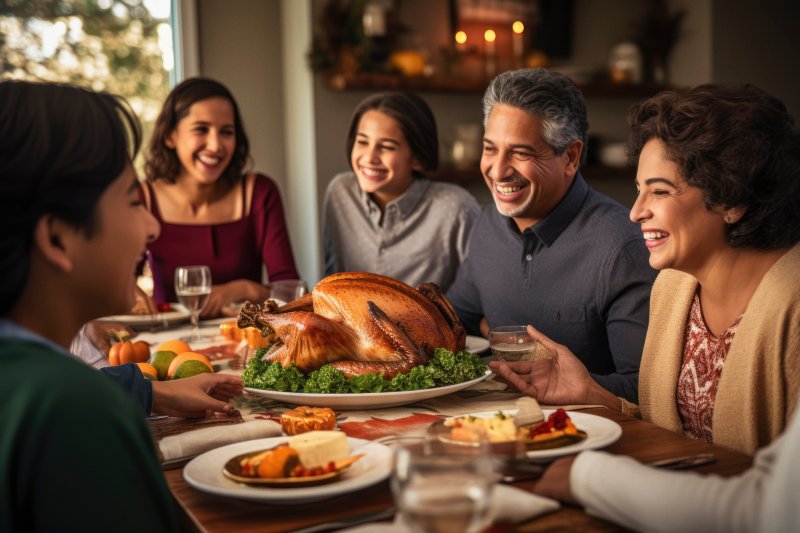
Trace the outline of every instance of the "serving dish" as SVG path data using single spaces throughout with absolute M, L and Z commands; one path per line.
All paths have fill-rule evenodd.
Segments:
M 481 382 L 493 374 L 488 369 L 483 376 L 472 380 L 452 385 L 411 391 L 370 393 L 338 394 L 299 393 L 264 390 L 245 387 L 244 390 L 249 393 L 293 405 L 302 405 L 316 407 L 328 407 L 340 410 L 373 409 L 405 405 L 441 396 L 459 391 Z

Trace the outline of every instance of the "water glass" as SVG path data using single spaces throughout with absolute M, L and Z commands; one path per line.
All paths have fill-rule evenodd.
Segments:
M 290 302 L 304 295 L 308 292 L 307 284 L 303 280 L 293 279 L 272 281 L 269 283 L 270 289 L 270 298 L 280 300 L 286 303 Z
M 525 325 L 515 325 L 513 326 L 502 326 L 491 328 L 488 339 L 495 359 L 509 361 L 532 360 L 549 357 L 549 353 L 546 348 L 532 338 L 529 334 Z
M 418 533 L 467 532 L 479 532 L 491 524 L 490 502 L 496 478 L 487 440 L 467 445 L 449 444 L 431 437 L 414 442 L 395 445 L 394 462 L 391 484 L 396 506 L 404 523 L 413 531 Z
M 212 289 L 212 281 L 210 267 L 202 265 L 177 267 L 175 271 L 175 290 L 178 301 L 191 312 L 192 333 L 190 337 L 183 339 L 189 342 L 205 340 L 199 333 L 199 314 L 209 297 Z

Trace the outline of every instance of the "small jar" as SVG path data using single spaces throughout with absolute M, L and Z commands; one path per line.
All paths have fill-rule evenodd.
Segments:
M 637 44 L 630 42 L 623 42 L 613 47 L 610 52 L 609 57 L 609 73 L 611 80 L 615 83 L 642 83 L 642 56 Z

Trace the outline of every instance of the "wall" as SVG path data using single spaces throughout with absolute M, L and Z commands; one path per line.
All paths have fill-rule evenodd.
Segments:
M 200 42 L 200 75 L 218 79 L 230 89 L 237 101 L 250 142 L 254 168 L 272 177 L 283 190 L 286 184 L 285 145 L 283 131 L 283 119 L 284 100 L 281 47 L 280 4 L 277 0 L 229 0 L 222 2 L 215 0 L 198 0 L 198 15 Z
M 713 80 L 721 82 L 742 83 L 746 82 L 753 83 L 782 100 L 793 115 L 796 122 L 800 122 L 800 70 L 797 65 L 800 54 L 800 2 L 792 0 L 714 0 L 712 29 L 713 43 Z
M 273 178 L 280 188 L 296 262 L 301 277 L 314 283 L 320 276 L 320 251 L 317 213 L 320 205 L 315 198 L 316 176 L 313 167 L 314 154 L 309 132 L 313 130 L 310 71 L 305 67 L 304 54 L 310 41 L 310 16 L 307 0 L 198 0 L 201 75 L 218 79 L 227 85 L 237 99 L 250 142 L 253 167 Z
M 284 93 L 286 98 L 284 112 L 284 133 L 286 145 L 287 185 L 284 200 L 287 207 L 287 222 L 290 228 L 295 257 L 301 278 L 315 283 L 321 276 L 320 209 L 321 204 L 318 199 L 319 186 L 316 169 L 315 114 L 313 87 L 313 74 L 307 66 L 305 56 L 311 36 L 310 0 L 281 0 L 281 17 L 283 32 Z

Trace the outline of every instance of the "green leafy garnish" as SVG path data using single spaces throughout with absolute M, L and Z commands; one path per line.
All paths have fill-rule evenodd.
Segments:
M 329 365 L 324 365 L 309 374 L 305 384 L 304 392 L 309 393 L 321 393 L 338 394 L 351 392 L 349 382 L 345 375 L 340 371 Z
M 261 360 L 264 350 L 259 348 L 251 359 L 244 370 L 242 376 L 245 386 L 265 390 L 271 390 L 285 392 L 299 392 L 303 390 L 303 385 L 306 379 L 305 375 L 298 369 L 293 364 L 284 369 L 279 362 L 268 362 Z
M 379 374 L 365 374 L 349 379 L 340 371 L 329 365 L 324 365 L 306 376 L 293 365 L 285 369 L 277 362 L 272 363 L 260 361 L 266 350 L 258 350 L 248 363 L 242 375 L 246 387 L 287 392 L 322 393 L 332 394 L 357 393 L 393 392 L 420 390 L 466 382 L 485 375 L 487 367 L 479 357 L 466 351 L 455 353 L 439 347 L 435 352 L 428 364 L 415 366 L 409 373 L 397 375 L 389 381 Z

